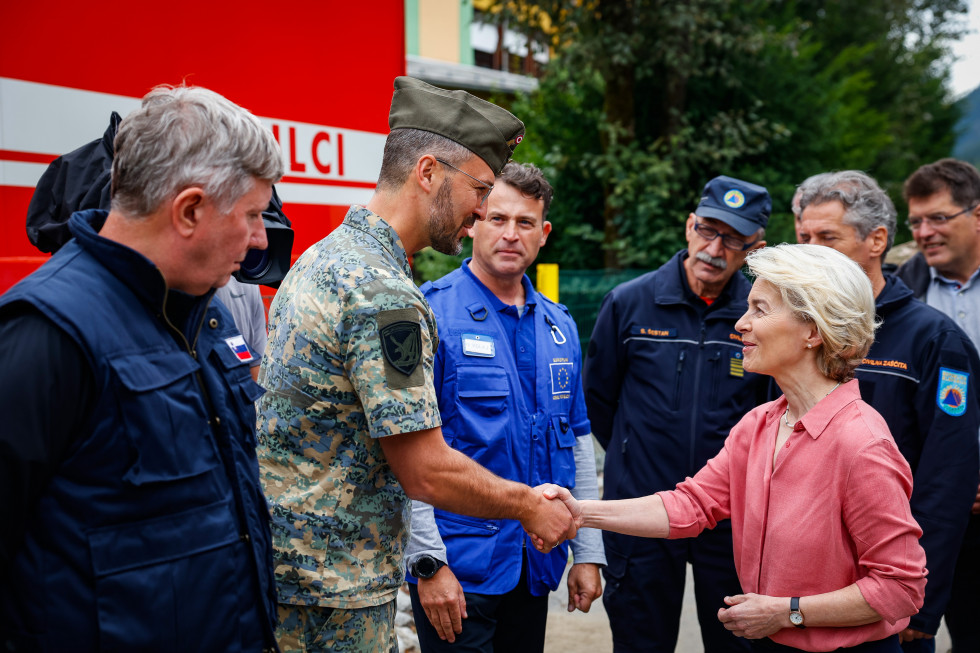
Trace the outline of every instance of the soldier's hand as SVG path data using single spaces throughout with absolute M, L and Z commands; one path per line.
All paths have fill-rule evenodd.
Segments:
M 547 496 L 541 491 L 545 488 L 553 488 L 557 486 L 539 486 L 533 494 L 533 503 L 521 523 L 525 530 L 532 535 L 532 541 L 537 549 L 542 552 L 547 552 L 562 542 L 575 536 L 577 529 L 571 514 L 563 502 Z
M 419 579 L 417 587 L 421 605 L 427 617 L 441 639 L 453 644 L 456 635 L 462 632 L 462 619 L 467 618 L 466 605 L 463 589 L 455 576 L 448 566 L 442 566 L 431 579 Z

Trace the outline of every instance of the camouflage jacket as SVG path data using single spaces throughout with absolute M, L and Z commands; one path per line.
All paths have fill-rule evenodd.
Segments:
M 436 323 L 427 302 L 413 282 L 406 253 L 396 232 L 380 216 L 355 205 L 335 231 L 304 253 L 288 273 L 270 309 L 269 342 L 258 380 L 268 390 L 258 405 L 258 456 L 265 493 L 271 504 L 276 573 L 280 603 L 346 608 L 366 607 L 391 601 L 404 576 L 403 553 L 407 540 L 411 504 L 385 458 L 377 438 L 441 426 L 432 380 L 433 353 L 437 344 Z

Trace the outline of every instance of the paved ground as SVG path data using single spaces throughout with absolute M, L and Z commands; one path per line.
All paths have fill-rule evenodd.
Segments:
M 545 653 L 608 653 L 612 652 L 611 637 L 607 619 L 601 600 L 586 614 L 579 612 L 567 613 L 567 593 L 564 579 L 559 589 L 550 595 L 550 609 L 545 649 Z M 704 653 L 697 622 L 697 618 L 693 595 L 693 583 L 689 566 L 684 606 L 682 616 L 680 632 L 676 653 Z M 943 624 L 937 638 L 937 653 L 946 653 L 950 647 L 948 635 Z

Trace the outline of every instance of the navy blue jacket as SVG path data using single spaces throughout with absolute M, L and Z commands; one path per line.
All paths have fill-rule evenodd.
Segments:
M 439 326 L 439 344 L 435 359 L 434 382 L 447 443 L 501 477 L 534 486 L 550 482 L 569 488 L 575 487 L 576 473 L 574 450 L 577 436 L 587 436 L 590 431 L 581 390 L 581 352 L 576 326 L 566 308 L 535 292 L 525 276 L 527 312 L 521 322 L 527 326 L 515 346 L 533 351 L 533 368 L 524 368 L 531 356 L 518 361 L 500 311 L 505 305 L 480 284 L 467 267 L 469 259 L 460 268 L 422 288 Z M 449 565 L 467 593 L 504 594 L 518 585 L 525 547 L 527 551 L 529 590 L 539 597 L 557 588 L 568 560 L 566 543 L 545 555 L 534 550 L 518 520 L 478 519 L 435 509 L 435 519 L 447 551 Z M 527 396 L 522 380 L 533 379 L 533 396 Z
M 226 309 L 210 297 L 190 298 L 188 320 L 173 325 L 166 300 L 176 301 L 157 268 L 139 253 L 99 236 L 90 223 L 104 219 L 102 211 L 76 213 L 69 222 L 75 237 L 35 273 L 0 297 L 0 315 L 27 303 L 73 338 L 84 354 L 96 386 L 95 403 L 86 424 L 74 435 L 40 496 L 19 549 L 14 552 L 0 587 L 0 631 L 8 649 L 32 651 L 255 651 L 272 645 L 276 608 L 267 505 L 259 483 L 255 446 L 253 401 L 262 393 L 234 348 L 240 335 Z
M 929 573 L 924 605 L 911 619 L 910 628 L 935 635 L 949 598 L 954 568 L 978 483 L 978 429 L 980 422 L 976 372 L 980 370 L 980 360 L 967 335 L 948 317 L 941 312 L 913 298 L 913 293 L 898 277 L 887 275 L 885 287 L 876 299 L 876 314 L 883 321 L 867 357 L 856 373 L 863 399 L 883 416 L 899 448 L 911 467 L 914 479 L 911 510 L 924 533 L 919 541 L 926 553 Z M 940 378 L 944 369 L 968 374 L 965 410 L 957 417 L 958 408 L 943 409 Z
M 746 310 L 750 283 L 737 271 L 710 307 L 690 290 L 683 265 L 688 251 L 682 250 L 662 267 L 613 289 L 603 300 L 589 346 L 584 383 L 588 413 L 595 436 L 606 450 L 604 499 L 632 498 L 670 489 L 687 476 L 691 476 L 720 450 L 731 428 L 750 410 L 767 399 L 768 377 L 742 371 L 741 337 L 733 326 Z

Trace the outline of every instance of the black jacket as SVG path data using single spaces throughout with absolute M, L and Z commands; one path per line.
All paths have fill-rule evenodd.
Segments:
M 980 371 L 980 359 L 969 337 L 945 314 L 913 298 L 913 292 L 898 278 L 886 274 L 886 285 L 876 300 L 876 314 L 882 321 L 873 345 L 856 374 L 863 399 L 883 416 L 899 448 L 911 467 L 914 479 L 911 510 L 924 533 L 919 541 L 926 553 L 929 573 L 924 606 L 911 619 L 910 628 L 935 635 L 949 598 L 954 568 L 980 476 L 980 456 L 977 437 L 980 420 L 976 373 Z M 941 406 L 940 379 L 944 370 L 968 374 L 965 410 L 958 416 L 952 416 L 959 410 Z

